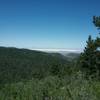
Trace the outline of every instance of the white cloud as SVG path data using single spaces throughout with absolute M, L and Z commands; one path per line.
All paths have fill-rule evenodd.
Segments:
M 40 49 L 42 48 L 38 49 L 40 48 L 36 49 L 35 48 L 31 50 L 45 51 L 46 52 L 82 52 L 84 50 L 80 49 Z

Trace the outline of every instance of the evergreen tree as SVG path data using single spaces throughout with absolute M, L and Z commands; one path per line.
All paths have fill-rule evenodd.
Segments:
M 80 62 L 82 69 L 83 72 L 83 69 L 86 74 L 86 76 L 90 76 L 90 75 L 94 77 L 95 75 L 100 77 L 100 37 L 95 38 L 97 39 L 92 39 L 91 36 L 89 36 L 86 47 L 85 47 L 84 51 L 81 55 L 80 58 Z M 95 26 L 99 29 L 100 29 L 100 17 L 95 17 L 94 15 L 93 20 L 93 22 Z
M 100 29 L 100 16 L 93 16 L 93 22 L 95 26 L 99 29 Z

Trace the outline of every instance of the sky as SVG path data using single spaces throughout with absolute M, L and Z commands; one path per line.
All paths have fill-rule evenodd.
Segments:
M 92 22 L 92 18 L 94 15 L 99 16 L 100 14 L 100 0 L 0 0 L 0 46 L 15 47 L 21 48 L 40 49 L 71 49 L 76 50 L 83 49 L 86 44 L 86 39 L 87 41 L 89 34 L 90 36 L 91 34 L 94 39 L 96 37 L 98 32 Z

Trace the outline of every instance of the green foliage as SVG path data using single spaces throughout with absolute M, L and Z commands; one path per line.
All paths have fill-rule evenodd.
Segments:
M 94 43 L 94 41 L 91 37 L 90 35 L 87 42 L 87 45 L 84 50 L 84 54 L 83 52 L 80 57 L 80 62 L 83 69 L 84 70 L 86 71 L 86 74 L 90 75 L 95 73 L 96 69 L 94 66 L 96 65 L 95 58 L 94 54 L 95 56 L 94 52 L 96 49 Z
M 53 54 L 51 54 L 43 52 L 36 51 L 24 49 L 10 48 L 8 48 L 0 47 L 0 82 L 1 84 L 8 83 L 16 82 L 24 80 L 28 80 L 33 78 L 37 78 L 39 79 L 43 78 L 49 74 L 50 74 L 51 67 L 52 69 L 54 65 L 59 65 L 60 69 L 63 65 L 70 63 L 66 59 L 61 56 L 53 56 Z M 60 62 L 60 66 L 59 64 Z
M 100 99 L 99 92 L 100 94 L 99 88 L 100 90 L 100 83 L 99 81 L 97 82 L 90 81 L 83 78 L 81 72 L 77 73 L 72 76 L 71 76 L 69 80 L 67 79 L 60 78 L 56 76 L 48 76 L 45 78 L 40 80 L 36 79 L 33 79 L 29 81 L 25 82 L 21 82 L 10 84 L 6 84 L 0 91 L 0 100 L 98 100 Z
M 99 29 L 100 29 L 100 16 L 93 16 L 93 22 L 95 26 Z
M 58 65 L 54 65 L 51 69 L 51 73 L 54 75 L 58 75 L 60 71 L 60 69 Z
M 97 39 L 92 39 L 91 36 L 89 36 L 86 47 L 85 46 L 84 52 L 81 54 L 80 59 L 80 63 L 82 68 L 82 72 L 84 69 L 84 73 L 85 71 L 87 78 L 89 76 L 93 77 L 100 78 L 100 37 L 95 38 Z M 96 27 L 100 28 L 100 17 L 93 17 L 93 23 L 94 23 Z

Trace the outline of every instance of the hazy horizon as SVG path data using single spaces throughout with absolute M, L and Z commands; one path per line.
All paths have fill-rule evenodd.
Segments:
M 13 48 L 24 49 L 34 50 L 38 51 L 49 52 L 55 52 L 62 53 L 66 52 L 64 53 L 68 52 L 71 53 L 69 52 L 75 53 L 79 53 L 83 52 L 83 49 L 75 48 L 76 49 L 70 48 L 33 48 L 35 47 L 30 48 L 26 48 L 20 47 L 20 48 L 12 46 L 0 46 L 1 47 Z

